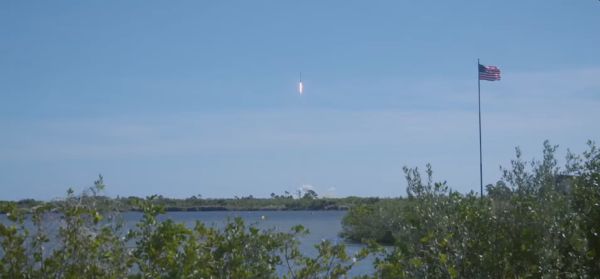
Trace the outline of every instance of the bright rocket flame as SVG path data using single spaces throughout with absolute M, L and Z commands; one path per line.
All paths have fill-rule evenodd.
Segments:
M 301 94 L 302 96 L 303 92 L 303 84 L 300 80 L 298 87 L 299 94 Z

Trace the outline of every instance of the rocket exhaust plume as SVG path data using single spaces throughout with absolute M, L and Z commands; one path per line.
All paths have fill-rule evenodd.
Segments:
M 300 73 L 300 78 L 298 86 L 298 91 L 301 96 L 303 93 L 303 87 L 301 72 Z

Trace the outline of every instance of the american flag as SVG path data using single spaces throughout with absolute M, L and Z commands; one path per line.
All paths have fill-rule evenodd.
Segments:
M 486 66 L 479 64 L 479 80 L 495 81 L 501 79 L 500 74 L 500 69 L 495 66 Z

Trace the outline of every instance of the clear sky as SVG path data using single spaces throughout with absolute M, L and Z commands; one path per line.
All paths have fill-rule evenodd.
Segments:
M 600 141 L 600 2 L 595 0 L 495 1 L 25 1 L 0 1 L 0 199 L 48 199 L 63 196 L 68 186 L 78 190 L 90 185 L 100 172 L 104 176 L 109 196 L 160 194 L 177 198 L 200 194 L 206 197 L 265 196 L 309 185 L 323 195 L 395 196 L 406 194 L 402 166 L 433 165 L 435 178 L 462 192 L 479 189 L 477 113 L 477 57 L 484 64 L 498 66 L 502 71 L 501 82 L 482 82 L 484 184 L 499 180 L 499 165 L 508 166 L 516 145 L 522 147 L 526 158 L 540 157 L 544 138 L 561 146 L 560 157 L 569 148 L 580 153 L 588 139 Z M 300 71 L 304 82 L 305 95 L 296 94 Z

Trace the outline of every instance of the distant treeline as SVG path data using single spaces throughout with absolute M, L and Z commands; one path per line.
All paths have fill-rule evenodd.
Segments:
M 200 196 L 194 196 L 184 199 L 179 199 L 164 197 L 159 195 L 154 197 L 155 202 L 164 207 L 166 211 L 251 211 L 274 210 L 347 210 L 351 207 L 360 204 L 372 204 L 381 200 L 381 198 L 373 197 L 358 197 L 330 198 L 318 197 L 316 192 L 310 190 L 302 195 L 294 197 L 290 194 L 286 193 L 282 195 L 271 194 L 271 198 L 256 198 L 252 196 L 231 198 L 203 198 Z M 143 198 L 137 197 L 124 197 L 110 198 L 103 196 L 95 196 L 98 203 L 107 205 L 120 211 L 142 211 L 139 205 Z M 5 201 L 0 201 L 0 205 L 11 203 L 15 203 L 17 207 L 27 210 L 47 203 L 52 204 L 61 203 L 61 200 L 45 202 L 32 199 L 26 199 L 15 202 Z

